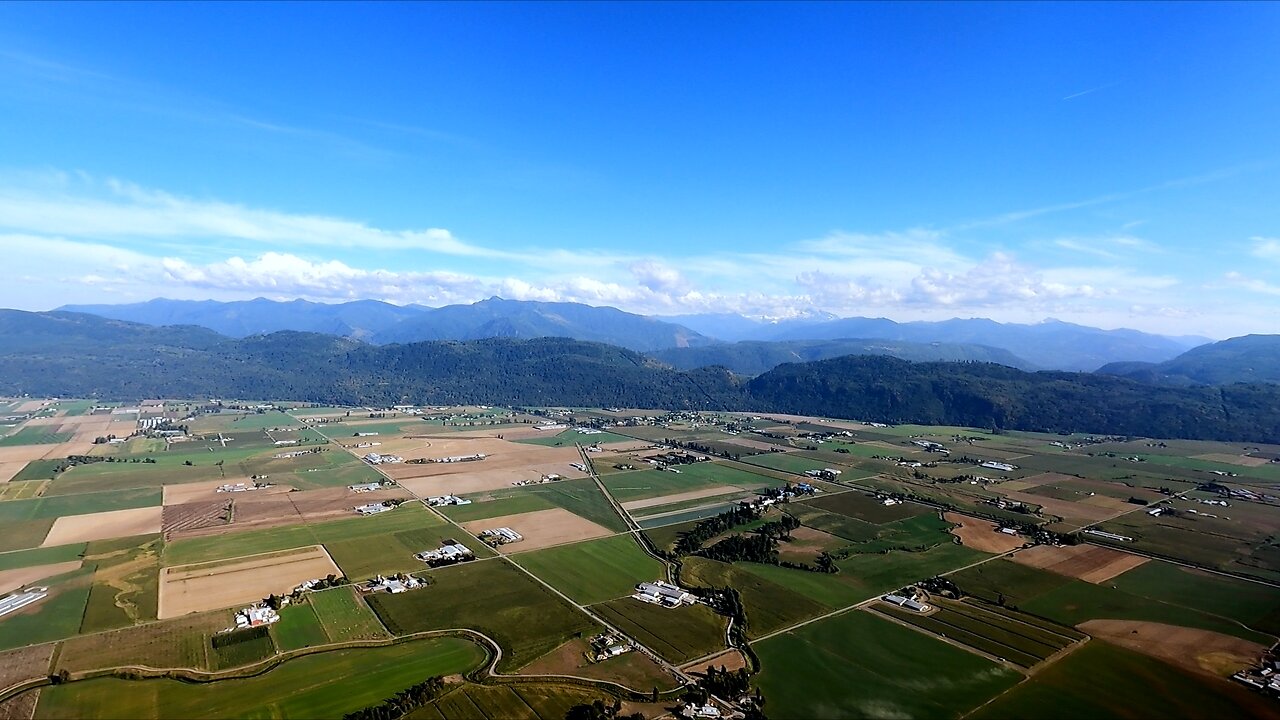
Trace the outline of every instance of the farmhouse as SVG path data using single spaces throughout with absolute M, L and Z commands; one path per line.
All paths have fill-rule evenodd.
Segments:
M 237 613 L 235 619 L 237 627 L 241 628 L 256 627 L 266 625 L 277 622 L 280 618 L 277 612 L 269 607 L 256 605 L 243 609 Z
M 372 515 L 387 511 L 393 508 L 381 503 L 371 503 L 355 507 L 354 510 L 361 515 Z
M 495 546 L 517 542 L 523 540 L 523 536 L 508 527 L 499 527 L 499 528 L 483 530 L 478 536 L 482 541 Z
M 1131 537 L 1094 529 L 1088 529 L 1083 532 L 1109 539 L 1128 542 L 1133 540 Z
M 289 446 L 298 444 L 298 440 L 294 439 L 288 439 L 284 440 L 276 440 L 274 443 L 275 446 Z
M 918 612 L 926 612 L 931 608 L 927 605 L 918 602 L 913 599 L 895 594 L 887 594 L 881 597 L 885 602 Z
M 534 429 L 538 431 L 543 431 L 562 430 L 567 429 L 567 425 L 558 423 L 550 423 L 548 424 L 535 425 Z
M 674 608 L 682 605 L 695 603 L 696 599 L 693 595 L 672 584 L 660 580 L 658 581 L 642 583 L 637 586 L 637 592 L 631 597 L 644 602 Z
M 352 436 L 359 437 L 366 437 L 377 436 L 380 434 L 377 432 L 357 432 Z
M 399 456 L 388 454 L 381 454 L 372 452 L 365 455 L 363 459 L 367 462 L 374 465 L 383 464 L 393 464 L 402 462 L 404 459 Z
M 481 461 L 486 459 L 487 455 L 483 453 L 473 453 L 475 454 L 429 459 L 425 462 L 442 463 L 451 463 L 462 462 Z
M 382 488 L 382 482 L 372 482 L 348 486 L 349 490 L 357 493 L 361 493 L 375 491 Z
M 425 582 L 411 576 L 401 576 L 398 578 L 387 578 L 379 575 L 369 581 L 366 588 L 370 592 L 384 591 L 393 594 L 402 593 L 423 586 Z
M 433 567 L 467 561 L 475 558 L 471 550 L 462 544 L 447 540 L 439 549 L 424 551 L 416 554 L 415 558 Z
M 980 467 L 1006 472 L 1009 472 L 1017 469 L 1017 466 L 1007 463 L 992 461 L 987 461 L 980 464 Z
M 446 495 L 444 496 L 428 497 L 427 500 L 429 506 L 458 506 L 471 504 L 471 500 L 465 499 L 452 495 Z
M 245 492 L 269 488 L 273 485 L 264 483 L 256 483 L 250 484 L 241 482 L 233 484 L 225 484 L 218 487 L 215 491 L 220 493 L 231 492 Z

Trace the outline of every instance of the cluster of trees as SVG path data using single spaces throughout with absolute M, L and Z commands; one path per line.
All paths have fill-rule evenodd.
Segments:
M 760 513 L 751 507 L 740 506 L 726 511 L 718 515 L 702 520 L 690 530 L 683 533 L 675 546 L 675 552 L 677 556 L 691 554 L 699 550 L 707 540 L 735 527 L 752 522 L 760 518 Z
M 435 676 L 403 690 L 379 704 L 346 714 L 342 720 L 393 720 L 409 714 L 413 711 L 430 703 L 440 696 L 446 687 L 443 677 Z
M 749 535 L 735 534 L 699 551 L 698 554 L 711 559 L 727 563 L 738 561 L 746 561 L 767 564 L 777 564 L 778 539 L 771 535 L 753 534 Z
M 565 715 L 565 720 L 645 720 L 645 716 L 638 712 L 623 716 L 621 713 L 621 700 L 614 699 L 611 703 L 607 703 L 603 700 L 598 699 L 590 703 L 579 704 L 569 708 Z

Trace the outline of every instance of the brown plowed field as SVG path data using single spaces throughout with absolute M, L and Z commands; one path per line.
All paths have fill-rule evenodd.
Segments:
M 467 531 L 477 535 L 485 529 L 508 527 L 524 537 L 522 541 L 497 547 L 499 552 L 506 553 L 522 552 L 555 545 L 611 535 L 613 531 L 561 508 L 550 509 L 468 522 L 462 525 Z
M 1060 516 L 1065 520 L 1091 524 L 1111 517 L 1117 514 L 1118 510 L 1100 507 L 1080 502 L 1066 501 L 1025 492 L 1005 492 L 1006 498 L 1030 505 L 1037 505 L 1042 508 L 1041 514 Z
M 167 541 L 181 533 L 211 527 L 221 527 L 226 525 L 231 512 L 232 499 L 217 501 L 188 503 L 177 505 L 164 505 L 162 515 L 162 533 Z
M 327 488 L 316 490 L 274 493 L 259 491 L 220 494 L 233 502 L 230 524 L 213 524 L 176 529 L 172 533 L 173 539 L 212 535 L 248 529 L 259 529 L 301 523 L 320 518 L 354 516 L 353 507 L 364 504 L 407 499 L 410 495 L 401 488 L 392 488 L 364 493 L 354 493 L 345 488 Z
M 944 514 L 944 519 L 948 522 L 957 524 L 950 532 L 960 539 L 963 545 L 978 551 L 1002 554 L 1020 547 L 1026 543 L 1026 539 L 1019 536 L 1001 533 L 997 530 L 999 526 L 991 522 L 949 512 Z
M 1035 546 L 1013 554 L 1010 559 L 1021 564 L 1097 584 L 1104 582 L 1147 562 L 1147 558 L 1099 546 L 1082 544 L 1081 545 L 1056 547 L 1044 545 Z
M 517 671 L 522 675 L 560 674 L 599 679 L 619 683 L 629 687 L 642 688 L 658 687 L 663 690 L 674 688 L 675 684 L 671 676 L 660 666 L 647 656 L 635 651 L 600 662 L 590 662 L 586 656 L 592 650 L 585 639 L 575 639 L 567 642 Z
M 718 670 L 722 668 L 731 671 L 747 667 L 746 659 L 738 649 L 730 649 L 711 658 L 693 665 L 689 665 L 682 668 L 686 673 L 701 675 L 706 673 L 709 668 L 713 667 Z
M 215 562 L 166 568 L 161 571 L 160 579 L 158 619 L 165 619 L 195 612 L 225 608 L 256 602 L 273 594 L 286 593 L 305 580 L 342 574 L 323 547 L 315 546 Z
M 1096 619 L 1084 622 L 1077 627 L 1092 636 L 1160 659 L 1196 672 L 1225 677 L 1256 662 L 1266 648 L 1259 644 L 1215 632 L 1158 623 L 1127 620 Z
M 39 580 L 75 570 L 81 567 L 81 560 L 74 561 L 0 571 L 0 594 L 8 593 L 18 589 L 37 585 Z
M 95 540 L 125 537 L 161 532 L 162 524 L 162 508 L 159 506 L 149 507 L 58 517 L 40 547 L 47 547 Z
M 0 690 L 22 681 L 47 676 L 50 671 L 50 664 L 56 643 L 25 647 L 0 653 Z

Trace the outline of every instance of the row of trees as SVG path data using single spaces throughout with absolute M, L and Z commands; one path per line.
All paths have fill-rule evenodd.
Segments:
M 414 685 L 384 700 L 379 704 L 346 714 L 342 720 L 393 720 L 404 716 L 430 703 L 442 694 L 446 686 L 441 676 L 435 676 Z

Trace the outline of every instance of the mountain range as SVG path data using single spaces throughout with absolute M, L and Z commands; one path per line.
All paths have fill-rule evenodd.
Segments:
M 285 330 L 320 333 L 363 340 L 375 344 L 410 343 L 428 340 L 466 340 L 500 337 L 514 338 L 563 337 L 610 344 L 642 352 L 662 352 L 672 348 L 723 348 L 729 341 L 785 343 L 772 347 L 749 345 L 733 350 L 675 353 L 666 359 L 678 367 L 689 367 L 705 358 L 749 375 L 764 371 L 778 362 L 833 357 L 845 351 L 890 354 L 917 361 L 969 359 L 1003 363 L 1014 367 L 1090 371 L 1114 362 L 1160 363 L 1209 340 L 1197 337 L 1166 337 L 1127 329 L 1105 330 L 1051 320 L 1035 324 L 1004 324 L 982 318 L 900 323 L 884 318 L 839 318 L 823 312 L 768 322 L 731 314 L 647 317 L 610 308 L 580 304 L 506 300 L 494 297 L 480 302 L 433 308 L 417 305 L 400 306 L 369 300 L 327 305 L 301 300 L 282 302 L 261 299 L 234 302 L 157 300 L 124 305 L 69 305 L 58 309 L 154 325 L 190 324 L 208 328 L 233 338 Z M 826 346 L 795 341 L 831 341 L 843 341 Z
M 1082 432 L 1249 442 L 1280 442 L 1280 384 L 1205 386 L 1155 385 L 1104 373 L 1032 372 L 985 362 L 908 362 L 894 357 L 857 355 L 780 365 L 749 380 L 717 366 L 679 371 L 640 353 L 610 345 L 560 338 L 500 338 L 379 345 L 326 334 L 288 331 L 232 339 L 195 326 L 151 326 L 77 313 L 0 310 L 0 394 L 135 400 L 157 397 L 214 397 L 289 400 L 354 405 L 473 403 L 524 406 L 607 406 L 788 412 L 894 423 L 909 422 L 1055 432 Z
M 1222 385 L 1234 383 L 1280 383 L 1280 335 L 1248 335 L 1196 347 L 1170 360 L 1160 363 L 1124 362 L 1107 364 L 1098 372 L 1127 377 L 1149 383 L 1183 385 Z

